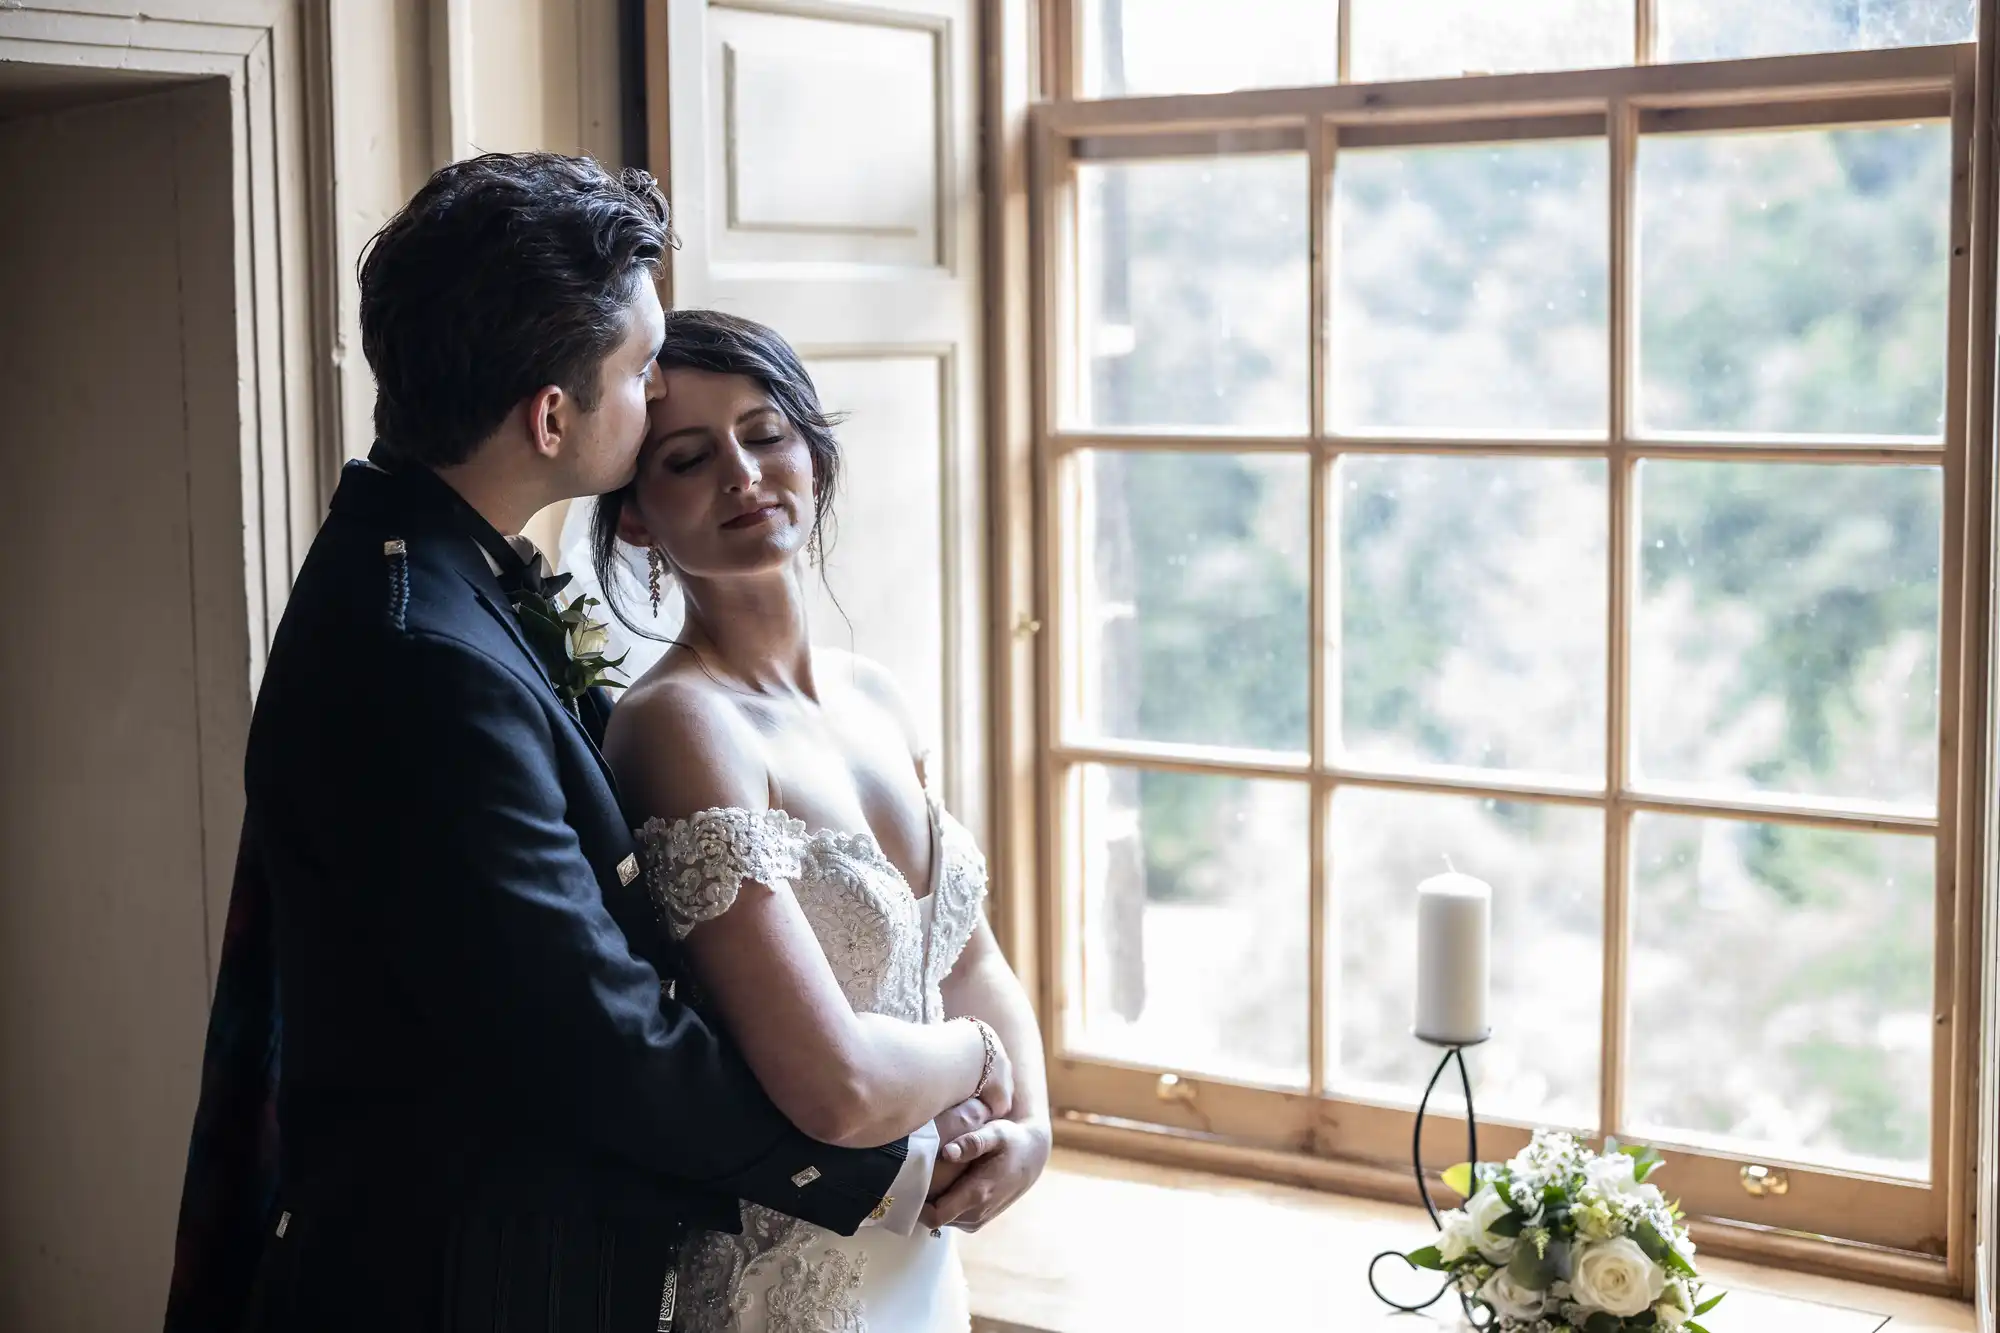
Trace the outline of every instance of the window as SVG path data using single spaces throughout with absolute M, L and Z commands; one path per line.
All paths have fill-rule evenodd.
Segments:
M 1472 1053 L 1489 1156 L 1545 1123 L 1661 1144 L 1690 1214 L 1921 1254 L 1897 1271 L 1943 1287 L 1965 1272 L 1976 957 L 1959 936 L 1977 887 L 1968 783 L 1988 616 L 1966 589 L 1966 553 L 1986 530 L 1985 306 L 1971 263 L 1974 47 L 1970 0 L 1521 0 L 1513 5 L 1395 0 L 1060 0 L 1047 8 L 1078 64 L 1034 113 L 1044 705 L 1040 722 L 1054 1094 L 1064 1112 L 1358 1163 L 1407 1162 L 1411 1110 L 1437 1054 L 1411 1040 L 1415 883 L 1449 863 L 1494 883 L 1494 1040 Z M 1786 1192 L 1749 1193 L 1748 1166 L 1783 1171 Z M 1748 1228 L 1710 1233 L 1755 1251 Z

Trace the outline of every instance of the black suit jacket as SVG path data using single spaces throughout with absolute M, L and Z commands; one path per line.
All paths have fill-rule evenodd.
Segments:
M 244 844 L 189 1166 L 168 1329 L 364 1329 L 652 1330 L 665 1274 L 687 1227 L 738 1230 L 740 1197 L 849 1234 L 875 1209 L 905 1159 L 905 1144 L 852 1152 L 809 1141 L 773 1108 L 738 1055 L 694 1010 L 670 998 L 682 961 L 654 921 L 630 827 L 589 726 L 561 703 L 519 629 L 486 555 L 498 536 L 433 473 L 350 464 L 297 582 L 274 642 L 250 733 Z M 224 1066 L 261 1058 L 277 1076 L 276 1193 L 219 1184 L 210 1161 L 252 1159 L 256 1118 Z M 265 988 L 260 949 L 275 980 L 273 1040 L 225 1003 Z

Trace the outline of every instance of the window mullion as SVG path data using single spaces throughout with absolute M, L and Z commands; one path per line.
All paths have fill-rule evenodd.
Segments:
M 1636 111 L 1621 97 L 1608 107 L 1609 195 L 1609 428 L 1607 553 L 1609 558 L 1606 671 L 1606 819 L 1604 831 L 1604 916 L 1599 1117 L 1601 1133 L 1615 1133 L 1622 1124 L 1627 1023 L 1626 966 L 1627 959 L 1631 813 L 1622 799 L 1629 782 L 1629 663 L 1634 462 L 1626 448 L 1633 416 L 1630 395 L 1634 362 L 1635 242 Z
M 1315 447 L 1309 482 L 1308 527 L 1309 743 L 1315 777 L 1309 810 L 1309 858 L 1308 1089 L 1316 1095 L 1325 1088 L 1330 984 L 1338 984 L 1329 971 L 1331 909 L 1327 835 L 1329 793 L 1318 780 L 1327 763 L 1331 673 L 1338 666 L 1328 656 L 1326 631 L 1333 593 L 1328 583 L 1331 522 L 1328 465 Z M 1331 190 L 1331 130 L 1316 118 L 1307 126 L 1308 186 L 1310 431 L 1316 444 L 1324 437 L 1328 363 L 1327 328 L 1328 239 Z
M 1962 1281 L 1976 1217 L 1968 1194 L 1977 1175 L 1973 1099 L 1952 1095 L 1955 1089 L 1976 1086 L 1980 951 L 1964 947 L 1980 937 L 1974 908 L 1981 897 L 1986 840 L 1992 836 L 1965 794 L 1982 790 L 1988 756 L 1986 647 L 1991 630 L 1983 605 L 1966 590 L 1986 585 L 1991 509 L 1974 498 L 1991 494 L 1990 451 L 1975 449 L 1973 402 L 1988 402 L 1990 386 L 1983 369 L 1992 359 L 1989 304 L 1978 315 L 1984 326 L 1975 340 L 1973 294 L 1990 303 L 1991 268 L 1974 235 L 1974 158 L 1976 66 L 1973 58 L 1962 58 L 1954 82 L 1952 128 L 1951 266 L 1947 345 L 1943 527 L 1940 569 L 1939 735 L 1964 740 L 1939 746 L 1933 983 L 1935 1015 L 1955 1017 L 1933 1028 L 1930 1179 L 1943 1185 L 1947 1260 Z M 1983 269 L 1974 279 L 1975 253 Z

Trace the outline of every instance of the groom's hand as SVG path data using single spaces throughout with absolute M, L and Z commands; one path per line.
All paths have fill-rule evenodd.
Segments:
M 937 1118 L 934 1123 L 939 1135 L 939 1153 L 934 1163 L 927 1198 L 934 1199 L 953 1185 L 969 1165 L 970 1158 L 962 1155 L 956 1160 L 947 1158 L 943 1147 L 957 1142 L 988 1123 L 992 1113 L 986 1103 L 977 1099 L 968 1099 Z
M 945 1190 L 935 1191 L 920 1218 L 923 1225 L 934 1229 L 950 1226 L 973 1233 L 1000 1214 L 1035 1183 L 1047 1163 L 1052 1144 L 1052 1129 L 1046 1121 L 996 1120 L 956 1140 L 945 1139 L 933 1181 L 948 1167 L 957 1166 L 962 1172 Z

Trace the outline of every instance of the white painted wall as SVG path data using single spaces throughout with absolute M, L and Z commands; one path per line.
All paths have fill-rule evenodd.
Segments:
M 171 93 L 0 122 L 0 179 L 11 183 L 0 217 L 0 393 L 9 407 L 0 447 L 0 551 L 10 626 L 0 637 L 0 1265 L 0 1328 L 116 1333 L 157 1324 L 163 1300 L 209 997 L 209 923 L 203 883 L 230 852 L 240 813 L 240 739 L 250 703 L 243 570 L 237 455 L 229 104 L 225 85 L 214 81 Z M 198 606 L 197 588 L 220 543 L 235 596 Z M 230 735 L 202 737 L 205 719 Z

